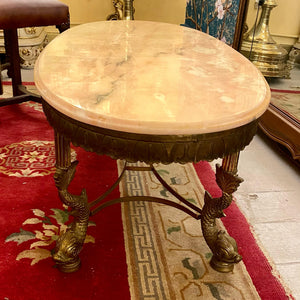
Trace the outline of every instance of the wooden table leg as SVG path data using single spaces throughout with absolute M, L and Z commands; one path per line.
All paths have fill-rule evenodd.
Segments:
M 72 224 L 68 227 L 67 231 L 60 236 L 56 244 L 55 252 L 53 258 L 61 272 L 73 272 L 79 269 L 81 262 L 80 264 L 79 252 L 81 251 L 86 235 L 90 212 L 88 205 L 87 195 L 85 190 L 81 191 L 81 195 L 73 195 L 68 192 L 68 187 L 74 176 L 76 167 L 78 163 L 77 161 L 71 163 L 71 155 L 70 142 L 63 136 L 56 132 L 55 137 L 56 163 L 56 172 L 54 176 L 55 182 L 61 201 L 66 205 L 72 208 L 72 214 L 74 217 Z
M 17 29 L 5 29 L 4 32 L 5 46 L 6 54 L 8 55 L 9 59 L 8 76 L 11 77 L 12 81 L 13 96 L 17 96 L 21 94 L 19 90 L 19 87 L 22 83 L 21 77 L 20 62 L 19 50 L 18 43 L 18 38 Z

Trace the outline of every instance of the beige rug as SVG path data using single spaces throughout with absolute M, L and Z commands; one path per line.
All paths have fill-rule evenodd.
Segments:
M 242 262 L 236 265 L 232 273 L 223 274 L 215 271 L 209 265 L 211 254 L 210 250 L 207 246 L 202 235 L 200 222 L 186 214 L 174 208 L 156 203 L 133 202 L 123 204 L 122 211 L 131 297 L 133 300 L 148 299 L 182 299 L 187 300 L 200 299 L 241 300 L 260 299 Z M 166 166 L 157 164 L 156 168 L 165 181 L 184 197 L 190 201 L 202 207 L 204 190 L 191 164 L 183 165 L 174 164 Z M 150 195 L 158 197 L 174 198 L 159 183 L 151 172 L 141 172 L 127 171 L 125 180 L 121 185 L 121 195 Z M 122 163 L 119 163 L 119 170 L 122 170 Z M 220 221 L 220 227 L 224 227 Z
M 271 103 L 290 114 L 292 116 L 297 120 L 300 121 L 300 92 L 296 93 L 290 92 L 289 93 L 285 92 L 280 92 L 272 91 L 271 98 Z

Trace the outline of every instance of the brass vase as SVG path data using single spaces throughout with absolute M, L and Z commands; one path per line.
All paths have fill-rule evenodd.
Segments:
M 255 66 L 261 71 L 264 76 L 269 77 L 286 77 L 288 72 L 286 65 L 286 61 L 288 57 L 287 51 L 281 46 L 276 43 L 272 37 L 269 30 L 269 26 L 270 14 L 272 9 L 277 6 L 276 0 L 266 0 L 262 6 L 262 10 L 260 18 L 257 26 L 254 25 L 252 29 L 244 35 L 240 51 L 242 54 L 252 61 Z

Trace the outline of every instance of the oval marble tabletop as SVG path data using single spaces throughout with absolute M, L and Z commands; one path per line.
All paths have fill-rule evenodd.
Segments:
M 269 88 L 260 72 L 243 56 L 222 42 L 208 35 L 195 30 L 180 26 L 162 23 L 139 21 L 105 21 L 80 25 L 63 33 L 53 40 L 43 51 L 39 57 L 35 67 L 35 83 L 45 101 L 60 112 L 76 120 L 92 125 L 103 128 L 134 133 L 172 135 L 210 133 L 235 128 L 253 121 L 263 114 L 269 104 L 270 94 Z

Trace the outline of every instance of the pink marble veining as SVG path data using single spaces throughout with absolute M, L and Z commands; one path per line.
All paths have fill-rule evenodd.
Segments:
M 82 122 L 105 128 L 135 133 L 154 134 L 197 134 L 220 131 L 241 126 L 258 118 L 268 107 L 270 96 L 270 90 L 261 73 L 245 58 L 230 47 L 210 36 L 195 30 L 170 24 L 140 21 L 119 21 L 117 22 L 98 22 L 81 25 L 67 31 L 55 38 L 40 55 L 35 67 L 35 80 L 37 88 L 45 100 L 59 111 Z

